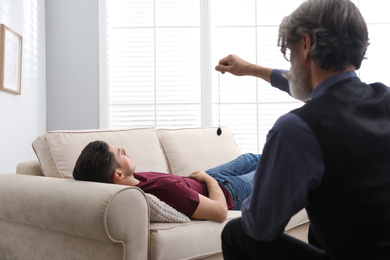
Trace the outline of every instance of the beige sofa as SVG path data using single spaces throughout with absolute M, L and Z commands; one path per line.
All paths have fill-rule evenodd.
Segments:
M 73 259 L 105 259 L 154 259 L 222 259 L 220 240 L 220 234 L 226 222 L 200 221 L 193 220 L 187 223 L 150 223 L 150 206 L 146 195 L 139 188 L 118 185 L 76 181 L 72 179 L 72 169 L 81 150 L 88 142 L 99 139 L 126 149 L 137 164 L 137 171 L 154 171 L 185 176 L 196 170 L 205 170 L 236 158 L 240 153 L 232 134 L 228 128 L 223 128 L 222 136 L 216 136 L 216 128 L 199 128 L 197 129 L 159 130 L 149 129 L 74 131 L 64 131 L 50 132 L 37 138 L 33 143 L 33 147 L 38 157 L 38 161 L 22 162 L 17 167 L 17 174 L 8 174 L 0 175 L 0 259 Z M 307 216 L 304 210 L 294 216 L 286 228 L 287 233 L 305 241 L 307 232 L 308 222 Z M 240 216 L 240 211 L 229 211 L 227 221 Z

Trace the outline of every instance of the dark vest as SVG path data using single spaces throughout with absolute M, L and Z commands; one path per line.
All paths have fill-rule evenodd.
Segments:
M 390 259 L 390 89 L 384 85 L 379 83 L 368 85 L 363 83 L 357 78 L 350 78 L 337 83 L 329 88 L 320 96 L 315 98 L 299 109 L 292 111 L 305 121 L 313 131 L 320 145 L 324 158 L 325 172 L 321 183 L 317 189 L 310 191 L 307 209 L 313 230 L 323 249 L 334 259 Z

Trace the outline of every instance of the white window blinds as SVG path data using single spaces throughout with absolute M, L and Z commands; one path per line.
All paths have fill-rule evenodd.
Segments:
M 177 1 L 129 0 L 107 1 L 107 32 L 109 104 L 109 128 L 155 127 L 159 128 L 199 126 L 201 101 L 200 92 L 200 36 L 199 1 Z

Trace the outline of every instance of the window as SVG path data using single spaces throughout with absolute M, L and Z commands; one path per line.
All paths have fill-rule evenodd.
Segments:
M 250 62 L 273 68 L 289 69 L 290 65 L 283 57 L 277 44 L 278 28 L 282 19 L 302 3 L 302 0 L 287 1 L 279 0 L 269 1 L 265 0 L 251 1 L 219 0 L 211 0 L 211 52 L 213 68 L 220 59 L 231 52 Z M 242 151 L 261 152 L 268 132 L 278 117 L 287 112 L 302 105 L 302 103 L 292 98 L 287 94 L 272 87 L 265 81 L 251 77 L 238 77 L 228 74 L 220 75 L 221 101 L 221 124 L 226 125 L 233 130 L 235 137 Z M 217 72 L 213 72 L 213 125 L 217 124 L 218 102 L 218 79 Z
M 139 0 L 104 0 L 102 4 L 100 20 L 101 24 L 101 124 L 101 128 L 125 128 L 144 127 L 167 128 L 218 126 L 219 122 L 231 129 L 242 152 L 261 152 L 268 131 L 279 116 L 303 104 L 263 81 L 252 77 L 238 77 L 227 74 L 220 75 L 213 69 L 220 59 L 232 52 L 251 62 L 274 68 L 288 69 L 290 65 L 282 56 L 276 44 L 277 40 L 278 27 L 283 17 L 291 13 L 303 0 Z M 385 11 L 389 4 L 384 0 L 374 0 L 376 5 L 372 5 L 372 0 L 354 0 L 361 9 L 369 25 L 371 44 L 368 54 L 369 60 L 364 61 L 360 72 L 362 80 L 370 79 L 378 81 L 378 70 L 383 76 L 383 82 L 388 85 L 383 66 L 377 65 L 384 59 L 380 50 L 385 48 L 384 32 L 389 30 L 390 24 Z M 375 69 L 370 68 L 366 64 L 376 65 Z M 378 16 L 377 11 L 382 13 Z
M 107 22 L 108 86 L 109 113 L 108 128 L 154 127 L 158 128 L 173 127 L 188 127 L 201 125 L 201 77 L 200 36 L 199 1 L 164 1 L 142 0 L 116 1 L 107 1 Z

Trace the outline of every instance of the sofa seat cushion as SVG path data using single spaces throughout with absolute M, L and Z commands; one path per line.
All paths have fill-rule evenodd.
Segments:
M 235 218 L 241 217 L 241 211 L 233 210 L 229 210 L 227 219 L 223 224 L 212 221 L 203 221 L 193 220 L 189 223 L 151 223 L 150 228 L 150 251 L 152 260 L 157 259 L 199 259 L 221 253 L 221 243 L 220 236 L 210 235 L 211 234 L 221 234 L 224 227 L 227 222 Z M 294 230 L 308 223 L 308 218 L 305 208 L 293 216 L 285 228 L 285 231 L 294 236 L 295 234 Z
M 211 221 L 192 220 L 190 223 L 151 223 L 150 228 L 150 254 L 152 260 L 157 259 L 197 259 L 221 253 L 221 243 L 220 236 L 214 234 L 221 234 L 224 225 L 230 220 L 241 216 L 241 211 L 229 211 L 227 220 L 222 224 L 217 222 Z
M 55 131 L 49 132 L 37 138 L 33 143 L 33 148 L 37 156 L 41 166 L 42 172 L 44 176 L 63 178 L 73 178 L 73 169 L 76 161 L 82 150 L 89 142 L 97 140 L 102 140 L 112 145 L 126 149 L 127 153 L 133 158 L 137 165 L 136 171 L 140 172 L 145 171 L 153 171 L 167 173 L 168 169 L 165 158 L 155 131 L 153 128 L 147 128 L 145 129 L 117 130 L 95 130 L 73 131 Z

